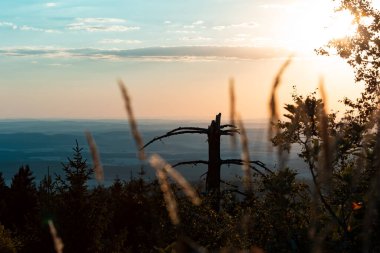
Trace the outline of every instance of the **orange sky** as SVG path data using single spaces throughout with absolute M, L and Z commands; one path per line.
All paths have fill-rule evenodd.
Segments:
M 279 92 L 280 104 L 290 102 L 293 85 L 301 94 L 307 94 L 315 90 L 322 75 L 325 81 L 330 109 L 344 111 L 337 101 L 346 96 L 353 98 L 358 96 L 363 87 L 354 83 L 352 69 L 340 58 L 315 56 L 313 50 L 335 36 L 342 36 L 352 33 L 353 29 L 346 13 L 334 14 L 331 1 L 287 0 L 279 2 L 275 0 L 249 2 L 240 0 L 219 2 L 214 0 L 206 3 L 171 3 L 167 2 L 138 5 L 124 13 L 115 5 L 102 6 L 101 1 L 95 1 L 88 7 L 89 2 L 73 1 L 35 5 L 8 3 L 0 3 L 0 8 L 7 8 L 9 15 L 0 15 L 0 31 L 2 39 L 0 46 L 0 118 L 125 118 L 123 102 L 115 80 L 122 78 L 130 91 L 136 116 L 140 118 L 195 119 L 210 119 L 219 111 L 228 116 L 228 79 L 235 78 L 238 111 L 246 119 L 259 119 L 268 117 L 268 99 L 274 77 L 281 65 L 291 53 L 296 53 L 293 62 L 285 72 Z M 177 11 L 186 7 L 191 15 L 179 15 Z M 40 16 L 32 16 L 30 9 L 40 10 Z M 87 6 L 90 13 L 80 12 Z M 14 16 L 23 17 L 17 20 Z

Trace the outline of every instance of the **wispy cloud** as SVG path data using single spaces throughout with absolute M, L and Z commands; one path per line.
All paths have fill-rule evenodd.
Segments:
M 176 30 L 172 31 L 167 31 L 168 33 L 183 34 L 193 34 L 197 33 L 196 31 L 192 30 Z
M 57 5 L 57 3 L 53 2 L 49 2 L 45 4 L 45 6 L 51 8 L 52 7 L 56 7 Z
M 102 24 L 111 23 L 126 23 L 127 21 L 126 19 L 112 18 L 77 18 L 76 21 L 84 23 L 98 23 Z
M 203 29 L 207 27 L 205 26 L 204 25 L 204 21 L 202 20 L 198 20 L 193 22 L 192 23 L 187 25 L 183 25 L 183 28 L 186 29 L 192 29 L 201 28 Z
M 24 25 L 19 27 L 19 30 L 26 31 L 45 32 L 48 33 L 58 33 L 59 31 L 51 29 L 46 29 L 38 28 Z
M 99 31 L 106 32 L 123 32 L 133 30 L 138 30 L 141 28 L 137 26 L 128 26 L 124 24 L 128 21 L 124 19 L 112 18 L 77 18 L 74 23 L 67 25 L 67 29 L 72 30 L 82 31 L 95 32 Z
M 55 63 L 51 63 L 53 64 L 48 64 L 49 66 L 58 67 L 68 67 L 73 66 L 71 64 L 67 64 Z
M 213 29 L 215 30 L 222 31 L 226 29 L 237 28 L 254 28 L 258 27 L 258 23 L 254 22 L 242 22 L 244 23 L 234 24 L 226 25 L 222 25 L 214 26 Z
M 8 22 L 0 21 L 0 27 L 7 27 L 15 30 L 19 27 L 17 25 L 11 22 Z
M 80 49 L 48 48 L 20 48 L 0 49 L 0 55 L 12 57 L 27 57 L 50 58 L 74 58 L 102 59 L 105 60 L 128 60 L 151 61 L 177 61 L 230 60 L 254 60 L 268 58 L 288 57 L 289 51 L 278 48 L 263 48 L 241 47 L 229 47 L 207 46 L 189 46 L 187 47 L 160 47 L 144 48 L 125 50 L 111 50 L 84 48 Z
M 22 26 L 12 23 L 13 22 L 0 21 L 0 27 L 5 27 L 10 28 L 14 30 L 26 31 L 41 32 L 52 33 L 56 33 L 60 32 L 58 30 L 50 29 L 46 29 L 34 27 L 26 25 L 20 25 Z
M 183 37 L 179 39 L 182 41 L 211 41 L 212 39 L 213 38 L 198 36 L 194 36 L 196 37 Z
M 114 39 L 104 39 L 99 41 L 100 44 L 138 44 L 143 43 L 139 40 L 130 40 Z
M 194 25 L 200 25 L 204 24 L 204 21 L 202 20 L 198 20 L 192 23 Z

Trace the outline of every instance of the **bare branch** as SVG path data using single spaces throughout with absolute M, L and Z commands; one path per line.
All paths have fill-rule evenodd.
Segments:
M 167 134 L 174 133 L 178 131 L 187 130 L 203 131 L 207 131 L 207 129 L 206 128 L 194 127 L 179 127 L 177 128 L 172 130 L 168 132 L 167 133 Z
M 222 159 L 221 164 L 226 165 L 243 165 L 246 163 L 243 160 L 239 159 L 226 159 L 228 160 L 223 160 Z M 255 167 L 249 164 L 249 167 L 262 176 L 264 176 L 266 175 Z
M 176 164 L 172 165 L 173 168 L 178 166 L 187 165 L 193 165 L 197 166 L 199 164 L 209 164 L 209 162 L 204 160 L 193 160 L 195 161 L 190 161 L 180 162 Z
M 231 184 L 223 180 L 220 180 L 220 182 L 232 187 L 237 188 L 238 188 L 238 186 Z
M 237 126 L 230 124 L 223 124 L 225 125 L 221 125 L 220 128 L 221 129 L 228 127 L 234 128 L 237 129 Z
M 237 133 L 240 134 L 240 130 L 238 129 L 229 129 L 227 130 L 221 130 L 221 135 L 228 135 L 233 136 Z
M 267 172 L 271 174 L 275 173 L 272 170 L 265 166 L 265 164 L 260 161 L 251 161 L 248 163 L 257 165 L 262 168 Z M 240 159 L 228 159 L 226 160 L 222 160 L 222 164 L 229 164 L 242 165 L 242 164 L 244 161 Z M 264 174 L 261 171 L 259 172 L 262 174 Z M 253 166 L 250 167 L 253 169 Z
M 246 197 L 249 195 L 236 189 L 231 189 L 229 190 L 228 190 L 223 191 L 229 193 L 232 192 L 230 193 L 235 192 L 242 195 Z
M 143 149 L 153 143 L 157 141 L 171 136 L 185 134 L 207 134 L 207 130 L 202 128 L 199 128 L 199 130 L 179 130 L 179 127 L 178 129 L 174 129 L 177 131 L 173 132 L 174 130 L 170 131 L 165 134 L 161 136 L 159 136 L 154 138 L 143 146 L 141 149 Z

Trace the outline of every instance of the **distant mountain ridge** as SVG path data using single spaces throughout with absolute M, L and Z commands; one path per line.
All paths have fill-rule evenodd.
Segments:
M 42 120 L 1 120 L 0 125 L 0 170 L 8 182 L 21 165 L 29 164 L 38 181 L 47 173 L 48 166 L 52 173 L 61 173 L 62 165 L 71 154 L 76 139 L 84 150 L 84 154 L 91 165 L 91 161 L 84 133 L 87 130 L 91 131 L 99 148 L 101 159 L 105 169 L 105 179 L 106 183 L 112 182 L 116 176 L 126 180 L 136 175 L 143 165 L 148 178 L 154 178 L 154 173 L 146 163 L 142 163 L 137 159 L 135 143 L 130 134 L 128 122 L 119 120 L 56 120 L 52 121 Z M 183 135 L 181 136 L 174 136 L 160 143 L 156 143 L 146 149 L 147 154 L 158 153 L 168 161 L 172 163 L 189 160 L 207 159 L 207 137 L 199 135 Z M 250 141 L 251 159 L 262 161 L 270 166 L 274 167 L 276 163 L 276 155 L 269 151 L 268 145 L 266 124 L 262 122 L 251 122 L 247 124 L 248 137 Z M 144 120 L 138 123 L 145 142 L 174 128 L 181 126 L 188 126 L 186 121 Z M 178 169 L 190 180 L 198 180 L 200 175 L 206 171 L 204 166 L 187 166 Z M 240 151 L 231 148 L 228 136 L 222 139 L 221 151 L 223 157 L 228 158 L 240 157 Z M 234 167 L 225 167 L 222 172 L 226 179 L 231 179 L 240 174 L 242 169 Z M 301 169 L 303 163 L 292 153 L 289 162 Z M 210 123 L 198 121 L 198 123 L 191 121 L 192 126 L 206 126 Z

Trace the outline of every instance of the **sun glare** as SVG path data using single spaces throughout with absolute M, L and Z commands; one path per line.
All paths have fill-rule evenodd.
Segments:
M 298 52 L 309 51 L 319 47 L 325 44 L 331 39 L 342 38 L 354 34 L 356 28 L 352 21 L 353 21 L 353 16 L 348 12 L 334 12 L 334 6 L 327 3 L 323 4 L 318 1 L 318 3 L 312 4 L 295 5 L 288 10 L 288 18 L 282 26 L 282 35 L 284 39 L 284 46 Z

